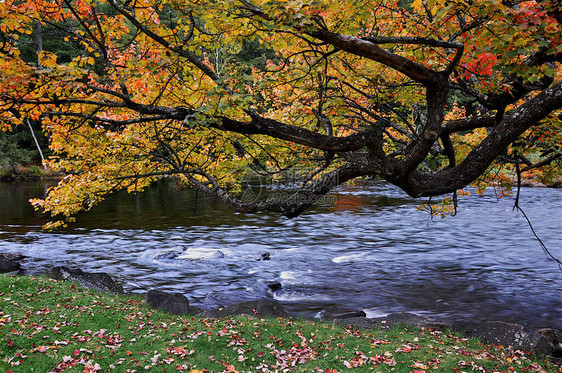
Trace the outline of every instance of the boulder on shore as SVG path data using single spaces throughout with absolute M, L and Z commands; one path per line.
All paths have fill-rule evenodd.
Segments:
M 276 301 L 268 299 L 260 299 L 260 300 L 240 302 L 236 303 L 224 308 L 211 310 L 203 312 L 202 317 L 224 317 L 232 315 L 248 315 L 260 317 L 270 317 L 277 318 L 275 317 L 290 318 L 290 315 L 280 303 Z
M 561 341 L 559 336 L 556 331 L 551 328 L 544 328 L 537 330 L 537 332 L 547 338 L 547 340 L 551 343 L 553 347 L 552 356 L 556 357 L 557 358 L 562 358 L 562 341 Z
M 85 272 L 80 269 L 71 269 L 62 265 L 61 267 L 54 267 L 52 270 L 53 277 L 58 280 L 62 280 L 76 282 L 83 286 L 103 293 L 124 294 L 123 287 L 112 279 L 110 275 L 106 273 L 91 273 Z
M 340 324 L 349 325 L 364 329 L 373 329 L 381 327 L 391 327 L 402 324 L 410 325 L 419 328 L 428 328 L 443 329 L 451 326 L 450 323 L 440 321 L 436 321 L 431 318 L 419 316 L 411 313 L 403 312 L 398 312 L 383 317 L 375 318 L 360 317 L 338 318 L 332 318 L 333 321 Z
M 490 344 L 508 346 L 518 349 L 529 351 L 540 354 L 551 355 L 554 349 L 554 347 L 546 337 L 536 332 L 525 329 L 522 325 L 498 321 L 487 321 L 475 328 L 472 332 L 474 336 L 479 338 L 483 343 Z
M 323 312 L 321 315 L 322 319 L 332 320 L 335 319 L 343 319 L 358 318 L 362 318 L 366 317 L 366 313 L 362 310 L 356 310 L 358 311 L 336 312 Z
M 0 253 L 0 273 L 6 273 L 15 271 L 20 270 L 21 266 L 19 261 L 25 258 L 25 256 L 21 254 L 15 253 Z
M 26 258 L 26 256 L 22 254 L 16 253 L 0 253 L 0 260 L 6 260 L 19 261 Z
M 20 269 L 21 267 L 20 263 L 18 261 L 7 259 L 0 259 L 0 273 L 6 273 L 16 271 Z
M 187 298 L 183 294 L 177 293 L 169 293 L 158 290 L 149 290 L 145 295 L 145 301 L 152 307 L 174 315 L 195 315 L 200 314 L 203 310 L 197 307 L 190 306 Z

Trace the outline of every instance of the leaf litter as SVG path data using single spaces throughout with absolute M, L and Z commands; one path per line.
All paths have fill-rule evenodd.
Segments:
M 110 371 L 135 372 L 149 371 L 166 372 L 181 371 L 191 373 L 214 372 L 311 372 L 334 373 L 352 371 L 401 372 L 426 373 L 435 371 L 508 373 L 513 372 L 562 372 L 560 368 L 544 359 L 510 347 L 488 346 L 448 331 L 411 328 L 404 326 L 391 329 L 363 330 L 307 320 L 265 319 L 255 316 L 230 317 L 215 319 L 174 316 L 148 309 L 140 297 L 132 296 L 128 297 L 99 294 L 75 285 L 38 277 L 15 277 L 1 276 L 0 283 L 4 291 L 0 293 L 0 370 L 7 372 L 27 372 L 31 367 L 46 372 L 106 372 Z

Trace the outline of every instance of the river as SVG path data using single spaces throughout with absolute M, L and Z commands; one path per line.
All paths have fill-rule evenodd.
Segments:
M 193 305 L 207 308 L 227 305 L 237 301 L 268 297 L 278 300 L 291 312 L 313 317 L 325 310 L 363 310 L 371 317 L 402 311 L 448 319 L 471 321 L 500 320 L 520 323 L 530 327 L 562 327 L 562 273 L 555 262 L 548 259 L 521 213 L 513 210 L 513 198 L 497 198 L 492 191 L 483 196 L 461 197 L 458 216 L 430 220 L 428 214 L 415 209 L 423 201 L 409 198 L 397 188 L 383 183 L 340 188 L 317 206 L 296 219 L 287 219 L 276 214 L 239 214 L 231 211 L 218 201 L 190 190 L 177 191 L 171 183 L 160 184 L 136 196 L 118 194 L 86 214 L 81 214 L 73 227 L 54 233 L 40 230 L 46 218 L 31 208 L 27 199 L 44 196 L 49 182 L 0 183 L 0 252 L 20 253 L 29 256 L 22 266 L 30 271 L 56 265 L 106 272 L 123 284 L 126 291 L 141 292 L 156 288 L 185 294 Z M 543 188 L 522 188 L 521 206 L 530 219 L 538 235 L 554 255 L 562 258 L 562 190 Z M 273 293 L 267 287 L 272 282 L 281 282 L 282 289 Z M 161 254 L 179 252 L 179 258 L 165 259 Z M 271 260 L 258 260 L 265 251 L 270 253 Z M 269 194 L 288 190 L 267 188 Z M 252 189 L 257 195 L 266 187 Z

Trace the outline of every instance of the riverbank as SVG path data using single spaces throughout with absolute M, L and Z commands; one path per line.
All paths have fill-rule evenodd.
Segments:
M 477 341 L 452 332 L 434 329 L 419 329 L 402 325 L 388 329 L 360 330 L 335 324 L 280 318 L 262 318 L 258 315 L 217 318 L 198 318 L 186 316 L 175 316 L 149 308 L 141 297 L 133 295 L 118 295 L 101 294 L 70 282 L 62 282 L 40 277 L 1 275 L 0 283 L 0 369 L 11 372 L 38 370 L 58 372 L 67 371 L 184 371 L 193 373 L 206 372 L 314 372 L 377 371 L 381 372 L 478 371 L 501 372 L 521 371 L 544 372 L 560 372 L 559 368 L 546 360 L 518 350 L 496 346 L 485 346 Z
M 23 181 L 57 180 L 62 178 L 64 175 L 55 171 L 51 169 L 44 169 L 43 167 L 36 165 L 32 165 L 30 166 L 18 166 L 15 170 L 11 168 L 0 168 L 0 182 Z

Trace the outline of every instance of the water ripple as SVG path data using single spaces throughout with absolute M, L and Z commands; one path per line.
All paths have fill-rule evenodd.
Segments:
M 21 200 L 1 201 L 0 252 L 20 252 L 30 257 L 22 264 L 27 268 L 37 268 L 53 265 L 68 265 L 86 270 L 107 272 L 123 283 L 127 291 L 142 292 L 153 288 L 184 293 L 195 306 L 211 307 L 262 297 L 273 297 L 283 302 L 289 310 L 313 317 L 327 307 L 347 310 L 364 309 L 370 316 L 402 311 L 474 320 L 496 319 L 517 322 L 538 327 L 562 327 L 560 312 L 562 308 L 561 273 L 555 264 L 546 258 L 521 214 L 512 210 L 513 199 L 498 200 L 492 195 L 462 198 L 458 215 L 454 218 L 429 220 L 427 215 L 415 209 L 420 200 L 407 199 L 401 191 L 384 183 L 363 188 L 346 187 L 338 192 L 335 205 L 323 205 L 297 219 L 290 220 L 276 215 L 246 215 L 233 213 L 216 201 L 206 199 L 195 202 L 189 191 L 175 191 L 164 185 L 136 197 L 134 212 L 128 195 L 117 196 L 80 218 L 78 226 L 65 232 L 49 233 L 39 230 L 45 219 L 33 212 L 23 220 L 21 213 L 10 216 L 5 203 L 23 203 L 33 195 L 25 194 L 34 188 L 22 189 Z M 522 205 L 538 233 L 555 255 L 562 256 L 562 190 L 524 188 Z M 283 288 L 274 294 L 267 288 L 270 282 L 280 282 Z M 177 251 L 177 259 L 167 259 L 160 255 Z M 270 252 L 271 260 L 260 260 L 264 252 Z M 10 188 L 8 184 L 0 184 L 0 188 Z

